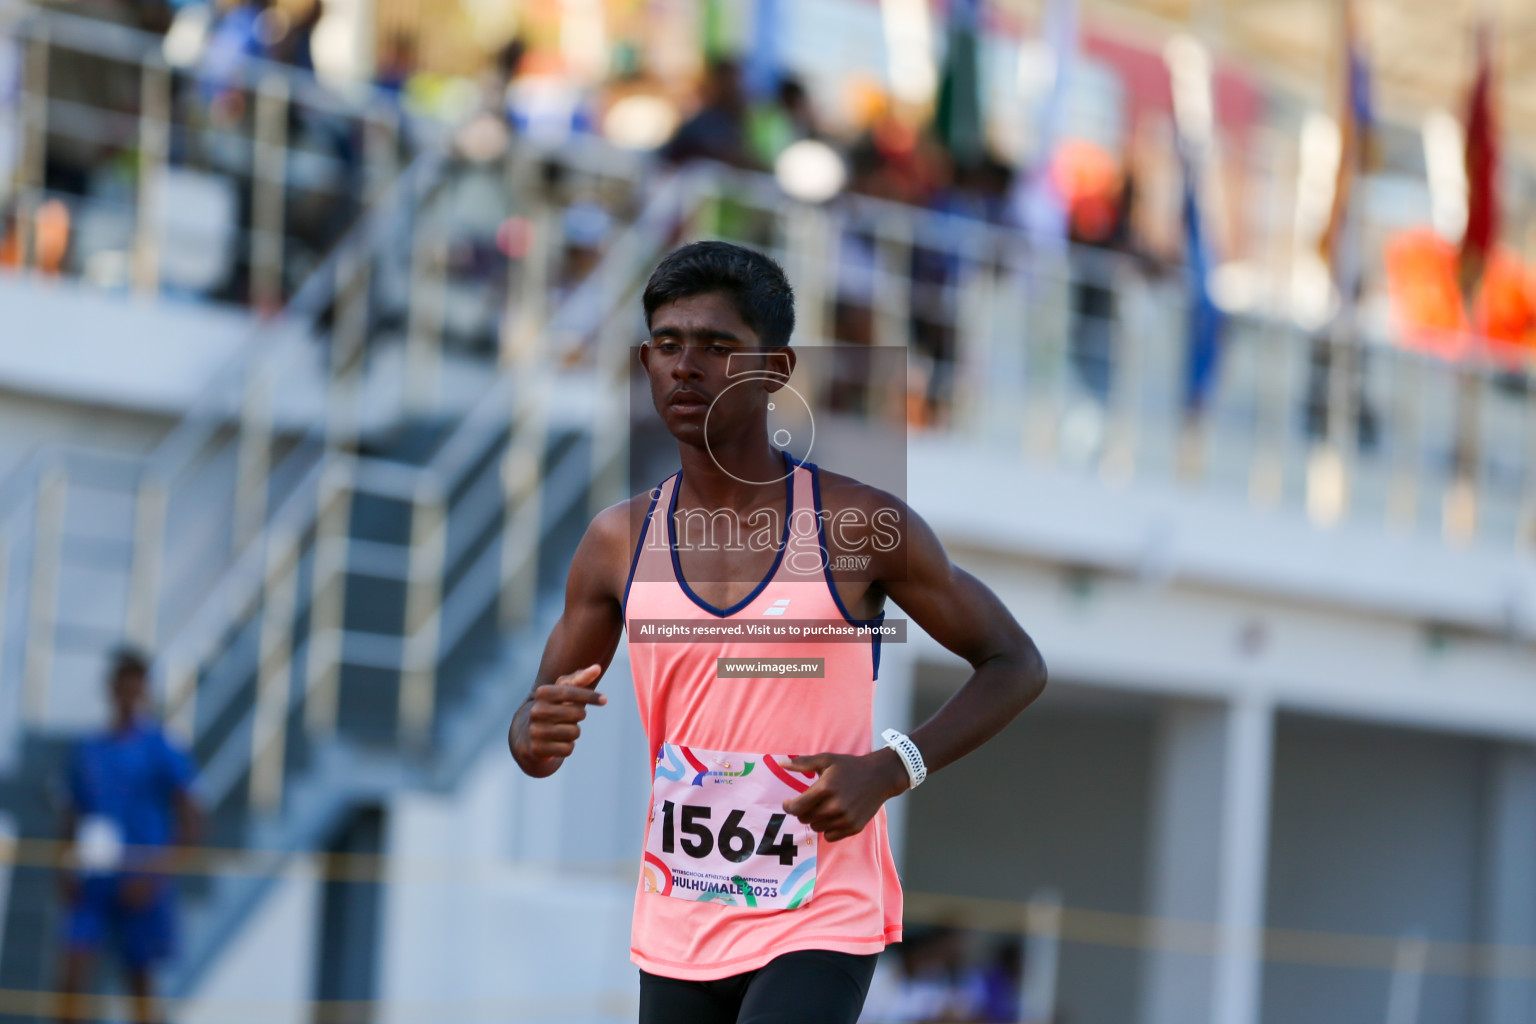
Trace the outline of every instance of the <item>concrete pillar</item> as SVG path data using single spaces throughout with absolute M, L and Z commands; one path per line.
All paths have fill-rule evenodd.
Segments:
M 1224 765 L 1226 780 L 1223 792 L 1220 885 L 1218 902 L 1219 954 L 1216 966 L 1213 1024 L 1259 1024 L 1264 915 L 1273 756 L 1274 708 L 1266 699 L 1243 696 L 1228 709 Z
M 1211 1019 L 1212 957 L 1198 949 L 1207 939 L 1198 927 L 1181 943 L 1189 929 L 1179 929 L 1175 922 L 1215 922 L 1217 914 L 1217 877 L 1221 844 L 1219 826 L 1224 740 L 1224 711 L 1220 706 L 1177 701 L 1161 710 L 1155 731 L 1152 788 L 1148 914 L 1160 923 L 1152 930 L 1153 947 L 1143 959 L 1142 1024 L 1190 1024 Z
M 18 832 L 15 819 L 10 813 L 0 812 L 0 848 L 6 855 L 0 862 L 0 926 L 7 921 L 12 881 L 16 859 Z M 0 952 L 3 952 L 4 928 L 0 927 Z
M 1150 931 L 1153 947 L 1143 959 L 1141 1024 L 1258 1024 L 1273 721 L 1272 707 L 1265 701 L 1242 698 L 1231 704 L 1172 702 L 1161 712 L 1154 749 L 1149 912 L 1158 921 Z
M 1536 749 L 1506 745 L 1496 749 L 1489 771 L 1481 893 L 1482 941 L 1498 947 L 1536 947 Z M 1494 957 L 1489 974 L 1478 982 L 1477 1000 L 1479 1024 L 1524 1024 L 1536 1018 L 1536 982 L 1529 973 L 1530 956 L 1514 954 Z

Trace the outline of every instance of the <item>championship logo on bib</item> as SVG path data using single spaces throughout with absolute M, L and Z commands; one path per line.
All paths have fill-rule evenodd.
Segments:
M 812 899 L 816 874 L 817 833 L 781 809 L 784 801 L 808 789 L 815 776 L 787 770 L 781 764 L 792 756 L 712 751 L 664 743 L 656 760 L 642 874 L 642 891 L 682 899 L 764 909 L 797 909 Z

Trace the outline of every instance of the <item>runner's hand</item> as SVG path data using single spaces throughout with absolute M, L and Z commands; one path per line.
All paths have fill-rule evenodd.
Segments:
M 859 834 L 886 801 L 908 789 L 909 781 L 904 765 L 894 751 L 887 748 L 865 755 L 851 755 L 824 753 L 793 758 L 782 763 L 787 770 L 817 774 L 818 778 L 804 793 L 783 803 L 784 810 L 832 842 Z
M 561 676 L 553 683 L 540 686 L 534 690 L 525 737 L 525 752 L 532 760 L 546 760 L 568 757 L 573 751 L 575 742 L 580 736 L 580 722 L 585 718 L 587 705 L 605 705 L 608 699 L 594 689 L 602 673 L 601 667 L 595 664 Z

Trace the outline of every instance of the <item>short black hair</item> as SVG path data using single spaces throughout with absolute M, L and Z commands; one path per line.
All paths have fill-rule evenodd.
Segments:
M 647 329 L 657 308 L 689 296 L 719 292 L 730 298 L 743 322 L 755 332 L 765 347 L 780 347 L 788 345 L 795 326 L 794 295 L 782 267 L 769 256 L 746 247 L 722 241 L 704 241 L 687 244 L 665 256 L 652 273 L 642 295 Z
M 121 645 L 111 651 L 109 680 L 114 682 L 125 675 L 148 676 L 149 660 L 146 654 L 137 648 L 130 645 Z

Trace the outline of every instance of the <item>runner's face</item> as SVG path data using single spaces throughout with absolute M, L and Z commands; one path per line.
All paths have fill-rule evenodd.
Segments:
M 722 293 L 708 293 L 680 299 L 657 308 L 651 318 L 650 338 L 641 348 L 640 359 L 648 374 L 654 405 L 672 435 L 680 441 L 703 444 L 706 418 L 709 424 L 709 444 L 718 445 L 755 434 L 766 437 L 767 395 L 780 387 L 775 380 L 738 381 L 742 374 L 764 365 L 759 336 L 743 321 L 730 298 Z

